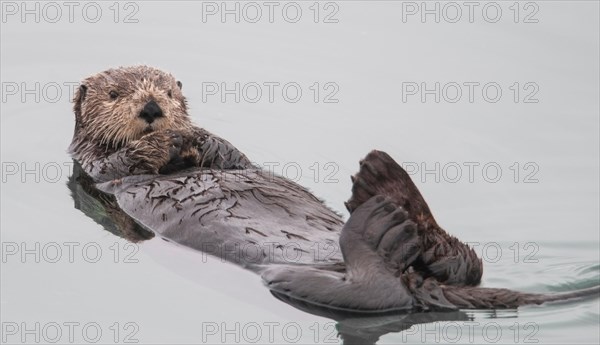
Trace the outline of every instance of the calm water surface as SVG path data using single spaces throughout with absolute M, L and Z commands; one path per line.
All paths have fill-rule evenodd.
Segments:
M 441 225 L 462 240 L 473 243 L 486 262 L 483 285 L 535 292 L 567 291 L 599 284 L 599 36 L 598 1 L 536 1 L 537 9 L 521 5 L 516 24 L 510 2 L 497 2 L 503 11 L 498 23 L 488 23 L 477 9 L 473 24 L 465 16 L 456 24 L 408 15 L 400 2 L 337 2 L 326 8 L 322 2 L 316 24 L 314 2 L 296 2 L 304 12 L 296 24 L 284 21 L 277 6 L 274 24 L 264 18 L 253 25 L 242 15 L 240 22 L 206 14 L 215 9 L 201 3 L 152 1 L 121 5 L 117 24 L 112 2 L 96 2 L 104 10 L 98 23 L 88 23 L 77 9 L 70 24 L 66 10 L 56 23 L 10 15 L 2 24 L 2 101 L 1 124 L 2 184 L 1 233 L 2 237 L 1 310 L 3 342 L 115 343 L 136 340 L 142 343 L 339 343 L 338 331 L 367 337 L 373 328 L 385 330 L 378 343 L 599 343 L 600 300 L 494 312 L 478 311 L 446 316 L 447 320 L 416 325 L 401 332 L 402 318 L 335 321 L 300 311 L 275 299 L 254 274 L 156 238 L 134 246 L 110 233 L 75 208 L 66 184 L 71 167 L 66 151 L 74 125 L 68 86 L 109 67 L 144 63 L 168 70 L 182 81 L 194 122 L 230 140 L 253 160 L 299 181 L 347 217 L 342 203 L 350 196 L 350 175 L 358 170 L 358 160 L 373 148 L 384 150 L 413 170 L 413 176 Z M 432 90 L 440 82 L 440 102 L 434 102 L 435 95 L 410 94 L 411 85 L 423 86 Z M 240 82 L 240 99 L 210 91 L 213 86 L 232 88 Z M 288 84 L 299 85 L 303 96 L 293 104 L 294 88 L 284 98 L 280 90 Z M 270 103 L 265 82 L 280 83 Z M 480 83 L 470 103 L 465 82 Z M 484 98 L 480 89 L 490 82 L 495 88 Z M 261 86 L 262 98 L 254 104 L 247 100 L 256 97 L 256 85 Z M 503 95 L 496 103 L 489 102 L 498 86 Z M 463 97 L 455 103 L 446 101 L 455 97 L 458 84 Z M 538 23 L 522 23 L 531 12 Z M 122 23 L 129 14 L 138 23 Z M 338 22 L 324 24 L 325 16 Z

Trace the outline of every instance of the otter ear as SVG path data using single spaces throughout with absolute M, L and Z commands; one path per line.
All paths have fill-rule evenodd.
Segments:
M 73 109 L 75 113 L 77 119 L 80 117 L 81 113 L 81 105 L 86 95 L 88 89 L 86 85 L 82 84 L 81 84 L 77 90 L 76 90 L 73 101 L 74 105 Z
M 180 89 L 182 89 L 182 83 L 179 81 L 177 81 L 177 84 Z
M 84 84 L 82 84 L 81 86 L 80 84 L 79 91 L 78 89 L 80 96 L 82 102 L 85 97 L 87 92 L 88 87 Z

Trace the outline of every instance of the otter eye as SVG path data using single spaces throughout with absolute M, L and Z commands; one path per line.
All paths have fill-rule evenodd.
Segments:
M 167 93 L 168 97 L 171 98 L 172 98 L 172 92 L 170 89 Z
M 118 97 L 118 93 L 115 91 L 110 91 L 109 94 L 110 98 L 113 100 L 117 98 Z

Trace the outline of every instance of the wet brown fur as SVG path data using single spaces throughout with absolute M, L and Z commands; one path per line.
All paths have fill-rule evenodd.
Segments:
M 73 102 L 76 121 L 74 134 L 70 150 L 73 155 L 85 168 L 96 161 L 124 147 L 129 147 L 131 155 L 137 157 L 139 172 L 156 173 L 172 159 L 172 141 L 181 140 L 181 134 L 190 133 L 194 128 L 187 113 L 187 102 L 181 91 L 181 84 L 170 74 L 148 66 L 134 66 L 107 70 L 86 78 L 75 94 Z M 138 116 L 143 108 L 150 100 L 154 100 L 162 109 L 164 116 L 156 119 L 151 125 Z M 199 159 L 198 152 L 185 143 L 179 154 L 188 160 L 196 163 Z

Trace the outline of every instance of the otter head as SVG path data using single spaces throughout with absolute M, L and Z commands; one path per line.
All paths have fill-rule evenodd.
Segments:
M 74 99 L 74 110 L 76 118 L 76 123 L 74 139 L 90 141 L 106 147 L 116 149 L 153 131 L 168 129 L 184 129 L 190 125 L 185 98 L 181 92 L 181 83 L 175 79 L 172 75 L 148 66 L 135 66 L 111 69 L 86 78 L 76 92 Z

